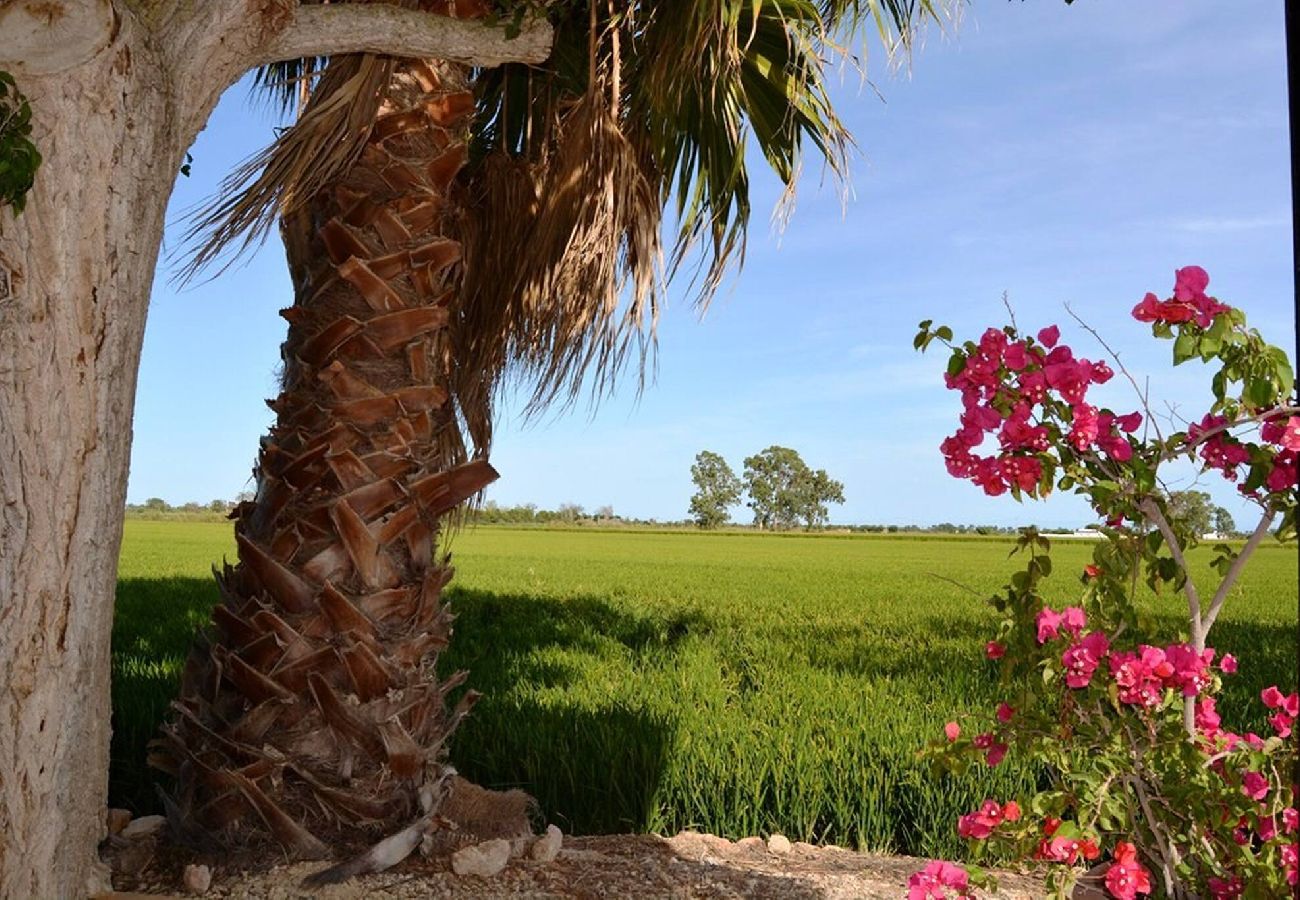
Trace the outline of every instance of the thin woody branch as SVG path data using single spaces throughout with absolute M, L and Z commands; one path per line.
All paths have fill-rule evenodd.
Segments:
M 1261 542 L 1268 534 L 1271 526 L 1276 517 L 1276 511 L 1267 509 L 1243 548 L 1232 562 L 1213 598 L 1202 626 L 1202 637 L 1206 636 L 1217 618 L 1231 589 L 1244 568 L 1246 562 Z
M 1181 546 L 1168 521 L 1154 501 L 1148 498 L 1143 500 L 1139 507 L 1150 522 L 1156 526 L 1163 536 L 1172 556 L 1184 577 L 1184 591 L 1187 598 L 1192 628 L 1192 640 L 1198 651 L 1202 649 L 1203 633 L 1199 593 L 1191 576 Z
M 490 67 L 509 62 L 541 63 L 549 57 L 553 36 L 551 26 L 543 20 L 528 21 L 516 37 L 507 39 L 504 27 L 381 4 L 310 5 L 294 7 L 291 19 L 273 40 L 256 51 L 260 56 L 250 62 L 251 66 L 287 59 L 361 52 L 377 53 L 401 57 L 438 59 L 480 67 Z

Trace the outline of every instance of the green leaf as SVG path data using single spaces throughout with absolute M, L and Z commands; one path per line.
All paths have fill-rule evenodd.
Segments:
M 1192 358 L 1197 355 L 1197 337 L 1189 332 L 1183 331 L 1175 340 L 1173 350 L 1173 365 L 1178 365 Z
M 1243 396 L 1248 405 L 1256 409 L 1264 408 L 1272 405 L 1276 396 L 1274 384 L 1269 379 L 1256 377 L 1250 380 L 1247 384 Z

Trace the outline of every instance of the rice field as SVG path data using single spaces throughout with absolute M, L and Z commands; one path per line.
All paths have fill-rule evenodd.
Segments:
M 958 779 L 932 776 L 915 753 L 956 712 L 988 709 L 997 702 L 993 673 L 980 652 L 994 615 L 983 601 L 1017 567 L 1008 538 L 784 534 L 482 528 L 457 534 L 449 546 L 458 572 L 448 595 L 459 618 L 445 668 L 470 670 L 470 685 L 486 694 L 452 742 L 452 761 L 466 776 L 491 787 L 519 786 L 536 796 L 546 817 L 572 833 L 701 829 L 732 837 L 779 831 L 794 839 L 929 856 L 961 854 L 952 822 L 987 797 L 1023 794 L 1040 775 L 1010 759 L 997 769 Z M 143 767 L 143 749 L 174 692 L 189 640 L 217 599 L 209 566 L 234 550 L 228 523 L 128 521 L 122 553 L 114 634 L 114 734 L 111 802 L 140 810 L 153 808 L 152 774 Z M 1295 684 L 1297 559 L 1294 546 L 1261 550 L 1215 629 L 1211 643 L 1242 657 L 1222 709 L 1240 709 L 1268 683 Z M 1092 546 L 1060 540 L 1053 549 L 1060 606 L 1070 599 Z M 1147 596 L 1167 639 L 1178 632 L 1180 600 Z M 1224 723 L 1266 728 L 1255 702 L 1253 720 Z M 1204 567 L 1210 552 L 1199 551 L 1192 564 Z

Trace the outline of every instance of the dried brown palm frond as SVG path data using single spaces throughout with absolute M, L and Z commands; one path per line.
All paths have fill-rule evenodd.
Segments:
M 533 385 L 532 410 L 561 394 L 572 400 L 585 372 L 593 374 L 593 391 L 601 394 L 632 348 L 641 353 L 659 312 L 662 258 L 659 230 L 661 211 L 654 172 L 627 136 L 607 93 L 597 87 L 564 112 L 545 159 L 537 164 L 495 153 L 479 169 L 462 231 L 466 252 L 465 303 L 457 357 L 468 378 L 456 391 L 464 403 L 511 367 Z
M 359 158 L 383 99 L 383 90 L 392 77 L 395 59 L 365 54 L 340 57 L 325 67 L 298 121 L 281 132 L 273 143 L 241 164 L 223 181 L 217 195 L 190 213 L 191 224 L 183 239 L 189 258 L 179 277 L 185 282 L 218 259 L 228 247 L 237 247 L 236 256 L 262 241 L 281 216 L 294 212 L 345 171 Z

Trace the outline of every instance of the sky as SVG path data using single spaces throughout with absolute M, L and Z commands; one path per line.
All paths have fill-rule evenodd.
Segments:
M 1166 418 L 1199 419 L 1208 403 L 1209 371 L 1197 362 L 1171 369 L 1171 343 L 1156 340 L 1129 312 L 1146 291 L 1169 295 L 1175 268 L 1196 263 L 1210 272 L 1210 293 L 1241 309 L 1273 344 L 1295 346 L 1282 4 L 1260 0 L 1092 0 L 1022 3 L 982 0 L 969 5 L 957 28 L 930 29 L 908 65 L 891 69 L 879 52 L 867 52 L 867 84 L 852 70 L 835 74 L 835 106 L 857 141 L 848 191 L 834 185 L 814 157 L 806 161 L 793 214 L 782 229 L 767 221 L 782 192 L 774 177 L 754 173 L 754 215 L 745 263 L 702 316 L 683 287 L 673 291 L 660 322 L 656 377 L 638 397 L 634 371 L 594 410 L 585 404 L 525 422 L 516 399 L 505 397 L 490 458 L 502 476 L 487 495 L 500 504 L 611 506 L 618 515 L 672 521 L 687 517 L 693 457 L 704 448 L 721 454 L 739 474 L 745 457 L 779 443 L 844 483 L 845 504 L 830 509 L 834 523 L 1081 526 L 1092 519 L 1083 501 L 1070 495 L 1021 504 L 948 477 L 937 446 L 956 426 L 960 399 L 942 386 L 945 353 L 916 354 L 911 345 L 920 319 L 950 324 L 960 339 L 1006 323 L 1005 294 L 1023 331 L 1059 323 L 1063 341 L 1093 360 L 1105 352 L 1069 318 L 1065 304 L 1105 337 Z M 193 149 L 192 176 L 178 179 L 147 326 L 138 390 L 128 501 L 204 502 L 248 490 L 259 437 L 267 430 L 285 324 L 276 312 L 293 301 L 281 247 L 274 238 L 234 268 L 183 290 L 175 285 L 185 210 L 210 195 L 228 170 L 269 141 L 278 120 L 241 82 L 227 92 Z M 1172 473 L 1172 487 L 1207 490 L 1247 528 L 1251 511 L 1220 478 L 1194 480 L 1190 469 Z M 1139 408 L 1132 389 L 1119 377 L 1088 396 L 1120 413 Z

